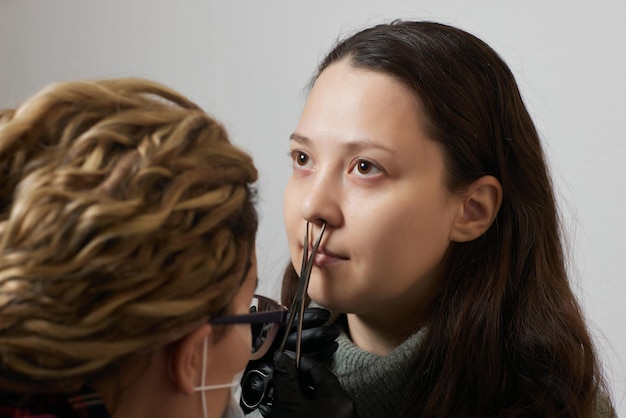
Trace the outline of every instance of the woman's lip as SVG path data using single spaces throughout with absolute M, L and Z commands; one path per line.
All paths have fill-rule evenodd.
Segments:
M 319 248 L 315 256 L 314 263 L 317 266 L 322 266 L 342 261 L 348 260 L 349 257 L 341 255 L 325 249 Z M 310 254 L 312 250 L 309 250 Z
M 334 252 L 329 250 L 328 249 L 323 247 L 319 247 L 316 253 L 316 254 L 320 254 L 329 257 L 341 259 L 348 259 L 348 257 Z M 310 246 L 308 251 L 310 255 L 312 252 L 312 247 L 311 248 Z

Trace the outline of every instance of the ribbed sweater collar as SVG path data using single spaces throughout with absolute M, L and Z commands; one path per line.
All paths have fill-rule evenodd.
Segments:
M 393 351 L 385 356 L 376 355 L 365 351 L 356 346 L 345 333 L 341 334 L 337 341 L 339 346 L 334 356 L 332 370 L 337 376 L 346 392 L 354 399 L 359 418 L 371 418 L 396 417 L 403 399 L 405 389 L 409 383 L 416 360 L 416 352 L 424 337 L 425 328 L 410 337 Z

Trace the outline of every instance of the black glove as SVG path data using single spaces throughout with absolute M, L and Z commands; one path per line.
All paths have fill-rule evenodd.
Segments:
M 337 378 L 322 364 L 313 360 L 307 356 L 301 356 L 299 370 L 294 361 L 286 353 L 276 352 L 274 356 L 274 402 L 269 418 L 316 418 L 320 417 L 331 418 L 357 418 L 356 412 L 352 400 L 343 390 Z
M 274 365 L 273 358 L 283 339 L 285 330 L 281 330 L 267 354 L 260 359 L 249 362 L 242 378 L 242 395 L 240 404 L 246 414 L 258 407 L 263 416 L 269 416 L 272 408 L 273 390 L 272 376 Z M 303 317 L 303 329 L 301 339 L 301 354 L 309 355 L 319 362 L 328 364 L 338 345 L 336 339 L 340 333 L 339 327 L 325 325 L 330 317 L 330 312 L 322 308 L 306 308 Z M 285 351 L 295 352 L 297 321 L 294 322 L 286 341 Z
M 301 353 L 309 355 L 318 361 L 324 363 L 331 359 L 338 346 L 336 340 L 340 333 L 340 329 L 336 326 L 326 324 L 330 318 L 331 314 L 327 309 L 312 307 L 305 309 L 303 317 L 303 325 L 301 337 Z M 287 339 L 285 349 L 287 351 L 295 352 L 297 336 L 297 317 L 293 324 Z M 276 338 L 270 351 L 276 351 L 281 342 L 284 337 L 284 333 L 280 333 Z M 266 361 L 273 362 L 273 353 L 268 353 Z M 286 319 L 289 321 L 289 314 Z

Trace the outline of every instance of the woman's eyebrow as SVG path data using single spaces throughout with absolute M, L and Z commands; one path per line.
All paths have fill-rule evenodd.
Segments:
M 304 145 L 309 145 L 311 144 L 311 140 L 309 138 L 302 135 L 296 133 L 292 133 L 289 138 L 290 141 L 294 141 Z
M 353 141 L 346 142 L 341 144 L 342 148 L 352 152 L 357 152 L 365 149 L 372 148 L 379 149 L 388 153 L 394 154 L 394 150 L 384 145 L 378 141 L 374 141 L 366 138 Z M 298 143 L 302 145 L 308 146 L 312 144 L 312 140 L 307 137 L 296 133 L 290 134 L 290 140 Z
M 393 154 L 394 150 L 386 146 L 379 142 L 367 139 L 358 140 L 344 143 L 342 147 L 349 151 L 353 152 L 357 152 L 366 149 L 372 149 L 372 148 L 384 151 Z

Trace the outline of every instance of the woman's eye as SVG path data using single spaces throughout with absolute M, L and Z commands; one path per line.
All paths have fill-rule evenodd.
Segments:
M 376 165 L 369 161 L 365 160 L 358 160 L 355 165 L 354 168 L 358 173 L 364 175 L 375 174 L 381 171 Z
M 367 161 L 359 161 L 356 166 L 357 170 L 361 173 L 363 174 L 367 174 L 372 170 L 372 166 L 373 167 L 371 163 Z
M 296 151 L 292 152 L 292 160 L 293 158 L 295 164 L 299 166 L 305 166 L 309 163 L 310 159 L 308 155 L 303 152 L 299 151 Z

